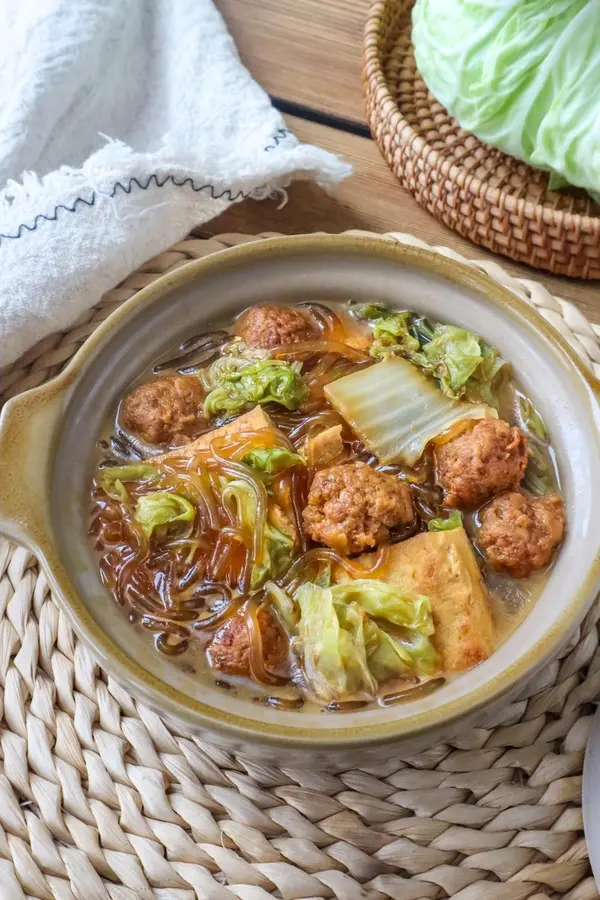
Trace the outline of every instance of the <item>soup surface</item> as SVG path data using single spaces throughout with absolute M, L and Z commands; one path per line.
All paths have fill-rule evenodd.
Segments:
M 558 475 L 546 425 L 518 385 L 518 373 L 483 339 L 463 329 L 376 304 L 349 304 L 256 305 L 215 330 L 190 337 L 141 375 L 113 411 L 100 438 L 91 494 L 90 536 L 104 584 L 133 627 L 147 632 L 156 652 L 224 688 L 285 709 L 345 710 L 412 699 L 486 659 L 523 618 L 540 592 L 565 527 Z

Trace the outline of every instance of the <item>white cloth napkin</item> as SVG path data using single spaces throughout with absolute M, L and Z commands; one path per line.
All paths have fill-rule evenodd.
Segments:
M 327 188 L 349 174 L 350 168 L 338 158 L 316 147 L 300 144 L 239 60 L 233 42 L 211 0 L 2 0 L 0 7 L 0 189 L 0 326 L 0 368 L 5 366 L 46 335 L 69 326 L 106 291 L 147 260 L 243 197 L 266 198 L 298 178 L 313 178 Z

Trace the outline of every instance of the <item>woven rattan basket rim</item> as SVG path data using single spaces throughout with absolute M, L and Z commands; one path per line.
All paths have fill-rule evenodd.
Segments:
M 406 147 L 411 155 L 417 155 L 422 161 L 424 174 L 435 171 L 470 195 L 485 203 L 488 211 L 496 208 L 510 215 L 521 214 L 541 230 L 548 226 L 553 226 L 571 234 L 577 247 L 584 248 L 579 235 L 591 235 L 597 239 L 600 251 L 600 216 L 557 209 L 548 204 L 519 196 L 515 189 L 508 191 L 502 187 L 490 185 L 435 148 L 415 129 L 402 112 L 388 84 L 385 71 L 386 50 L 385 45 L 391 27 L 385 28 L 388 17 L 395 27 L 414 5 L 415 0 L 372 0 L 365 25 L 363 55 L 363 81 L 367 98 L 367 113 L 373 134 L 389 164 L 394 169 L 389 159 L 385 143 Z M 577 271 L 567 273 L 586 278 L 585 266 L 579 266 Z M 506 214 L 501 219 L 504 228 L 509 231 L 511 227 Z M 376 133 L 378 124 L 386 130 L 385 139 Z M 490 151 L 510 159 L 491 147 Z M 532 264 L 545 268 L 538 261 Z M 392 42 L 397 36 L 397 31 L 391 37 Z M 574 204 L 576 197 L 568 197 Z M 497 247 L 493 247 L 498 252 L 503 252 Z M 445 218 L 445 224 L 452 226 Z M 597 265 L 600 266 L 600 252 Z M 522 255 L 514 258 L 524 259 Z
M 580 632 L 520 698 L 506 707 L 493 728 L 477 729 L 409 760 L 392 758 L 379 766 L 327 773 L 251 764 L 168 726 L 104 675 L 71 630 L 49 594 L 45 577 L 30 554 L 0 538 L 0 694 L 2 705 L 0 796 L 0 900 L 328 900 L 557 900 L 599 900 L 582 832 L 581 769 L 594 703 L 600 695 L 599 607 L 589 612 Z M 68 332 L 50 336 L 0 376 L 0 400 L 48 380 L 66 364 L 99 322 L 145 285 L 189 261 L 244 242 L 274 236 L 223 234 L 207 239 L 189 237 L 135 271 Z M 493 261 L 469 261 L 440 246 L 435 251 L 476 266 L 534 306 L 571 343 L 586 364 L 600 372 L 600 334 L 571 303 L 554 297 L 536 282 L 514 278 Z M 412 235 L 392 234 L 380 238 L 428 247 Z

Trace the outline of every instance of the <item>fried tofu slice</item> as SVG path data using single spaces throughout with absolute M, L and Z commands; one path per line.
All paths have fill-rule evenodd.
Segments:
M 377 575 L 378 579 L 409 593 L 418 593 L 428 596 L 431 603 L 435 632 L 432 639 L 442 656 L 444 671 L 460 671 L 468 669 L 488 658 L 494 650 L 494 628 L 488 593 L 482 578 L 472 546 L 464 529 L 460 528 L 436 533 L 423 533 L 391 547 L 387 561 Z M 360 558 L 366 562 L 370 558 L 366 555 Z
M 304 445 L 303 450 L 308 466 L 317 468 L 329 466 L 339 460 L 343 453 L 342 425 L 335 425 L 323 430 L 314 436 L 307 439 Z
M 206 433 L 193 441 L 159 455 L 152 457 L 152 462 L 159 462 L 177 457 L 178 458 L 193 456 L 198 449 L 207 449 L 213 439 L 220 437 L 229 437 L 244 432 L 254 432 L 274 427 L 271 419 L 259 405 L 251 411 L 240 416 L 228 424 Z

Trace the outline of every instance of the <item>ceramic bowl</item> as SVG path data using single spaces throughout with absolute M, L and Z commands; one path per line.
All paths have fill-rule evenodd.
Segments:
M 102 324 L 58 378 L 7 403 L 0 424 L 0 527 L 5 534 L 29 547 L 39 558 L 58 601 L 77 633 L 89 646 L 105 670 L 145 704 L 194 733 L 238 753 L 288 765 L 363 765 L 397 752 L 411 754 L 456 735 L 473 724 L 483 724 L 555 655 L 581 620 L 599 588 L 600 530 L 597 526 L 597 501 L 600 494 L 599 386 L 563 340 L 533 310 L 484 275 L 433 253 L 385 241 L 347 236 L 310 236 L 274 239 L 224 251 L 170 273 L 136 295 Z M 178 341 L 251 304 L 275 299 L 282 301 L 336 299 L 378 300 L 473 329 L 512 360 L 521 383 L 549 425 L 560 471 L 568 524 L 566 539 L 543 592 L 526 619 L 489 660 L 454 679 L 429 696 L 400 705 L 351 713 L 315 713 L 283 711 L 239 699 L 188 674 L 152 649 L 147 640 L 126 624 L 124 615 L 101 585 L 87 538 L 88 497 L 95 443 L 107 411 L 143 369 Z

